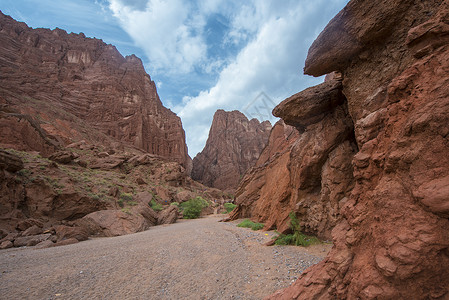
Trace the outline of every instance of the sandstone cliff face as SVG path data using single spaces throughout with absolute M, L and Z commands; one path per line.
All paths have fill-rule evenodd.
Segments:
M 19 150 L 35 150 L 50 153 L 48 140 L 53 140 L 55 144 L 64 145 L 83 139 L 100 144 L 108 144 L 112 147 L 118 147 L 122 144 L 128 144 L 150 153 L 174 160 L 188 166 L 190 162 L 185 141 L 185 137 L 180 118 L 163 106 L 158 96 L 155 85 L 144 69 L 141 60 L 133 55 L 124 58 L 113 45 L 108 45 L 97 39 L 86 38 L 83 34 L 67 34 L 64 30 L 32 29 L 0 13 L 0 102 L 3 106 L 3 112 L 0 118 L 2 130 L 0 143 L 4 147 L 13 147 Z M 31 126 L 27 119 L 16 115 L 26 116 L 38 125 L 46 137 L 35 135 L 36 126 Z M 35 139 L 34 145 L 28 141 Z
M 207 142 L 203 151 L 194 158 L 193 163 L 192 178 L 199 181 L 208 186 L 225 190 L 233 191 L 237 186 L 242 176 L 248 169 L 254 165 L 267 142 L 271 128 L 271 124 L 267 121 L 261 123 L 256 119 L 248 120 L 245 115 L 238 111 L 227 112 L 219 109 L 214 116 Z
M 272 130 L 268 144 L 254 168 L 248 172 L 237 190 L 235 203 L 239 206 L 231 215 L 232 219 L 251 217 L 266 224 L 266 230 L 275 228 L 282 233 L 289 230 L 289 213 L 294 211 L 301 221 L 303 230 L 325 239 L 331 239 L 331 231 L 339 218 L 339 209 L 353 187 L 351 160 L 357 149 L 353 135 L 353 125 L 347 110 L 346 100 L 341 91 L 342 86 L 340 81 L 332 80 L 288 98 L 274 110 L 274 115 L 282 118 L 288 125 L 279 122 Z
M 332 233 L 334 247 L 324 261 L 310 269 L 290 287 L 270 297 L 276 299 L 447 299 L 449 295 L 449 139 L 449 1 L 385 1 L 351 1 L 327 26 L 310 48 L 304 72 L 316 76 L 336 71 L 343 74 L 342 90 L 347 100 L 349 114 L 353 122 L 358 151 L 353 159 L 352 164 L 355 185 L 347 200 L 341 202 L 340 217 Z M 295 119 L 290 112 L 278 107 L 279 114 L 283 117 Z

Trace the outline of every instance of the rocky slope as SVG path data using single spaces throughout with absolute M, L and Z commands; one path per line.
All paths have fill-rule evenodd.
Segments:
M 256 119 L 248 120 L 245 115 L 238 111 L 227 112 L 223 110 L 218 110 L 214 116 L 207 142 L 203 151 L 194 158 L 193 163 L 192 178 L 208 186 L 233 192 L 237 186 L 241 178 L 249 168 L 254 165 L 263 149 L 266 145 L 271 128 L 271 124 L 267 121 L 261 123 Z
M 181 213 L 178 209 L 178 204 L 199 196 L 208 200 L 210 206 L 204 213 L 223 210 L 223 203 L 228 200 L 221 191 L 208 188 L 191 179 L 184 168 L 179 163 L 146 153 L 134 154 L 120 152 L 109 154 L 97 146 L 85 143 L 76 143 L 68 146 L 65 151 L 55 153 L 48 159 L 41 156 L 36 152 L 26 152 L 9 149 L 0 149 L 0 249 L 4 248 L 37 245 L 44 247 L 67 244 L 85 240 L 90 236 L 117 236 L 145 230 L 152 226 L 176 222 Z
M 271 296 L 270 299 L 447 299 L 449 295 L 449 161 L 449 45 L 449 1 L 433 1 L 395 0 L 357 1 L 353 0 L 331 21 L 310 48 L 304 72 L 316 76 L 336 71 L 341 72 L 343 80 L 339 88 L 346 99 L 348 109 L 341 112 L 353 121 L 357 151 L 351 162 L 354 187 L 348 196 L 339 201 L 340 215 L 332 232 L 334 246 L 325 260 L 309 270 L 290 287 Z M 275 109 L 275 114 L 307 134 L 312 125 L 302 124 L 301 114 L 310 107 L 308 100 L 298 96 L 297 100 L 288 99 Z M 309 117 L 327 129 L 326 119 L 334 114 L 320 106 L 318 110 L 310 110 Z M 344 130 L 345 122 L 333 122 L 334 131 Z M 337 170 L 341 167 L 346 168 L 347 164 L 336 160 L 334 165 Z M 323 140 L 314 138 L 315 144 L 322 144 Z M 300 185 L 297 193 L 303 193 Z M 314 174 L 320 170 L 312 168 Z
M 83 34 L 68 34 L 62 29 L 31 29 L 23 23 L 18 22 L 0 12 L 0 120 L 2 129 L 0 136 L 0 146 L 8 148 L 41 151 L 45 156 L 57 148 L 81 140 L 117 148 L 130 145 L 146 152 L 174 160 L 189 168 L 191 163 L 185 142 L 185 137 L 180 118 L 162 105 L 154 83 L 144 69 L 141 60 L 133 55 L 124 58 L 113 45 L 108 45 L 97 39 L 86 38 Z

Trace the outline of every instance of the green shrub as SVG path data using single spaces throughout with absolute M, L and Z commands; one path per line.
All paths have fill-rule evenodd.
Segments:
M 319 239 L 315 237 L 306 235 L 301 232 L 300 222 L 296 216 L 294 212 L 290 212 L 289 216 L 290 220 L 290 227 L 294 233 L 290 234 L 281 234 L 276 238 L 275 245 L 290 245 L 303 246 L 307 246 L 320 243 Z
M 199 217 L 201 213 L 202 209 L 209 206 L 209 204 L 206 200 L 201 197 L 197 197 L 189 200 L 185 202 L 180 204 L 180 206 L 183 212 L 183 218 L 186 219 L 195 219 Z
M 275 244 L 278 245 L 290 245 L 294 244 L 294 238 L 293 234 L 280 234 L 276 239 Z
M 152 209 L 156 211 L 162 211 L 164 207 L 163 206 L 163 205 L 157 202 L 153 199 L 152 199 L 149 204 Z
M 123 208 L 124 206 L 124 201 L 121 199 L 120 198 L 117 202 L 119 206 Z
M 123 212 L 130 215 L 132 214 L 129 208 L 127 207 L 125 208 L 120 209 L 123 211 L 121 212 Z
M 172 202 L 170 205 L 178 206 L 179 208 L 179 203 L 177 202 Z
M 130 193 L 121 193 L 120 195 L 120 199 L 127 202 L 128 201 L 132 201 L 133 199 L 133 195 Z
M 229 213 L 237 207 L 238 206 L 232 203 L 225 203 L 224 206 L 225 210 L 226 208 L 227 213 Z
M 265 225 L 261 223 L 257 223 L 252 221 L 248 219 L 245 219 L 245 220 L 238 224 L 237 227 L 251 228 L 253 230 L 259 230 L 263 228 L 264 226 Z
M 94 200 L 99 200 L 100 198 L 100 196 L 96 194 L 90 193 L 89 192 L 89 196 Z

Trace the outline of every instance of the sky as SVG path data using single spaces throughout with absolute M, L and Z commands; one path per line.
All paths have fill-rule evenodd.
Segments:
M 242 111 L 247 117 L 276 122 L 270 111 L 284 99 L 308 87 L 321 83 L 323 79 L 303 75 L 303 68 L 308 49 L 314 40 L 331 19 L 347 4 L 348 0 L 249 0 L 245 1 L 229 0 L 28 0 L 0 0 L 0 11 L 34 28 L 41 27 L 53 29 L 58 27 L 68 32 L 83 33 L 87 36 L 99 38 L 105 42 L 116 46 L 123 56 L 134 54 L 141 58 L 147 71 L 156 84 L 161 101 L 181 118 L 186 136 L 189 153 L 192 159 L 205 145 L 214 114 L 217 109 Z

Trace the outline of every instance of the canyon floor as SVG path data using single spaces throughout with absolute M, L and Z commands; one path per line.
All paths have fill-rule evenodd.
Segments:
M 259 231 L 236 227 L 237 221 L 227 223 L 217 222 L 224 217 L 215 215 L 195 220 L 182 220 L 175 224 L 152 227 L 144 232 L 111 238 L 95 238 L 78 244 L 44 249 L 18 248 L 0 251 L 0 299 L 261 299 L 279 289 L 288 286 L 308 267 L 321 261 L 330 249 L 330 244 L 317 245 L 306 248 L 290 246 L 263 246 L 276 233 Z

